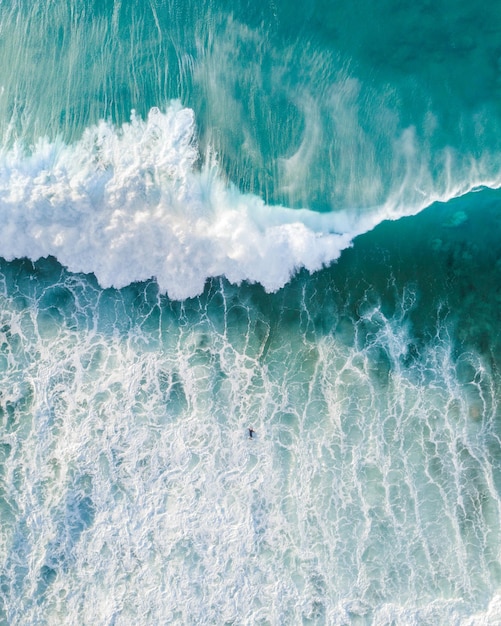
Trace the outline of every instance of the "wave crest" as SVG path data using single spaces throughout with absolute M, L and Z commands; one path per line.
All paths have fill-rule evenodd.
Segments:
M 298 269 L 305 268 L 312 272 L 334 261 L 356 236 L 369 230 L 384 219 L 392 219 L 417 212 L 440 197 L 422 196 L 421 205 L 409 206 L 395 200 L 369 210 L 321 214 L 314 211 L 266 205 L 258 196 L 243 193 L 221 177 L 214 156 L 209 156 L 202 165 L 197 146 L 194 112 L 175 101 L 163 112 L 153 107 L 145 121 L 132 114 L 130 122 L 118 128 L 104 121 L 86 130 L 81 139 L 72 145 L 42 139 L 28 152 L 19 145 L 0 154 L 0 255 L 8 260 L 24 257 L 34 260 L 53 255 L 72 272 L 93 273 L 103 287 L 121 287 L 155 277 L 161 290 L 174 299 L 183 299 L 201 294 L 207 278 L 221 276 L 238 285 L 241 281 L 258 282 L 269 292 L 282 287 Z

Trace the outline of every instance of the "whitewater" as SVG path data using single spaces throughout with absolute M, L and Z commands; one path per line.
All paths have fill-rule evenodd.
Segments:
M 200 164 L 193 111 L 175 102 L 163 114 L 155 107 L 144 122 L 133 114 L 131 122 L 118 129 L 105 122 L 86 130 L 81 140 L 72 146 L 40 140 L 28 155 L 21 145 L 2 153 L 0 169 L 0 207 L 3 225 L 0 235 L 0 253 L 8 260 L 25 257 L 34 260 L 52 255 L 73 272 L 93 273 L 103 287 L 121 287 L 155 277 L 162 291 L 177 299 L 201 295 L 207 278 L 223 276 L 237 285 L 243 281 L 258 282 L 271 292 L 279 289 L 301 268 L 315 271 L 333 262 L 357 235 L 364 233 L 385 219 L 395 219 L 418 212 L 435 201 L 445 201 L 477 187 L 498 185 L 498 180 L 478 179 L 479 164 L 473 163 L 467 180 L 452 182 L 449 170 L 440 175 L 448 184 L 424 192 L 418 187 L 425 182 L 412 176 L 412 187 L 408 190 L 405 178 L 383 206 L 356 210 L 325 213 L 267 205 L 257 196 L 242 193 L 220 176 L 216 156 L 210 155 Z M 407 166 L 409 178 L 416 163 L 411 159 Z M 432 178 L 427 171 L 421 178 Z M 405 151 L 415 152 L 410 144 Z

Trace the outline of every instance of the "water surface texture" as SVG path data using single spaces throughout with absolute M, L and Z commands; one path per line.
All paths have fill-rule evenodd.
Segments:
M 307 1 L 141 0 L 1 0 L 0 19 L 0 624 L 163 625 L 477 625 L 501 623 L 501 128 L 501 6 L 454 0 L 429 2 Z

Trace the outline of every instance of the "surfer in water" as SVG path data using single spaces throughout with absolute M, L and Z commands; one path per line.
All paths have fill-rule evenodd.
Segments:
M 255 430 L 251 427 L 248 428 L 249 435 L 249 439 L 253 439 L 253 435 L 255 432 Z

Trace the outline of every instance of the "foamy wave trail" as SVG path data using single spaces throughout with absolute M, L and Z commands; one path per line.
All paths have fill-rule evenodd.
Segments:
M 258 196 L 243 193 L 221 176 L 214 156 L 209 156 L 200 167 L 194 112 L 175 101 L 163 112 L 153 107 L 145 122 L 133 113 L 130 122 L 118 128 L 105 121 L 87 130 L 76 144 L 39 140 L 29 153 L 19 145 L 2 153 L 0 172 L 0 255 L 8 260 L 24 257 L 34 260 L 52 255 L 73 272 L 93 273 L 103 287 L 120 287 L 155 276 L 161 290 L 176 300 L 199 295 L 209 277 L 223 276 L 237 285 L 243 281 L 258 282 L 269 292 L 282 287 L 298 269 L 305 268 L 312 272 L 334 261 L 356 236 L 367 231 L 384 219 L 415 213 L 431 202 L 464 192 L 464 188 L 449 186 L 433 196 L 420 194 L 410 202 L 406 185 L 385 204 L 371 210 L 328 213 L 266 205 Z

